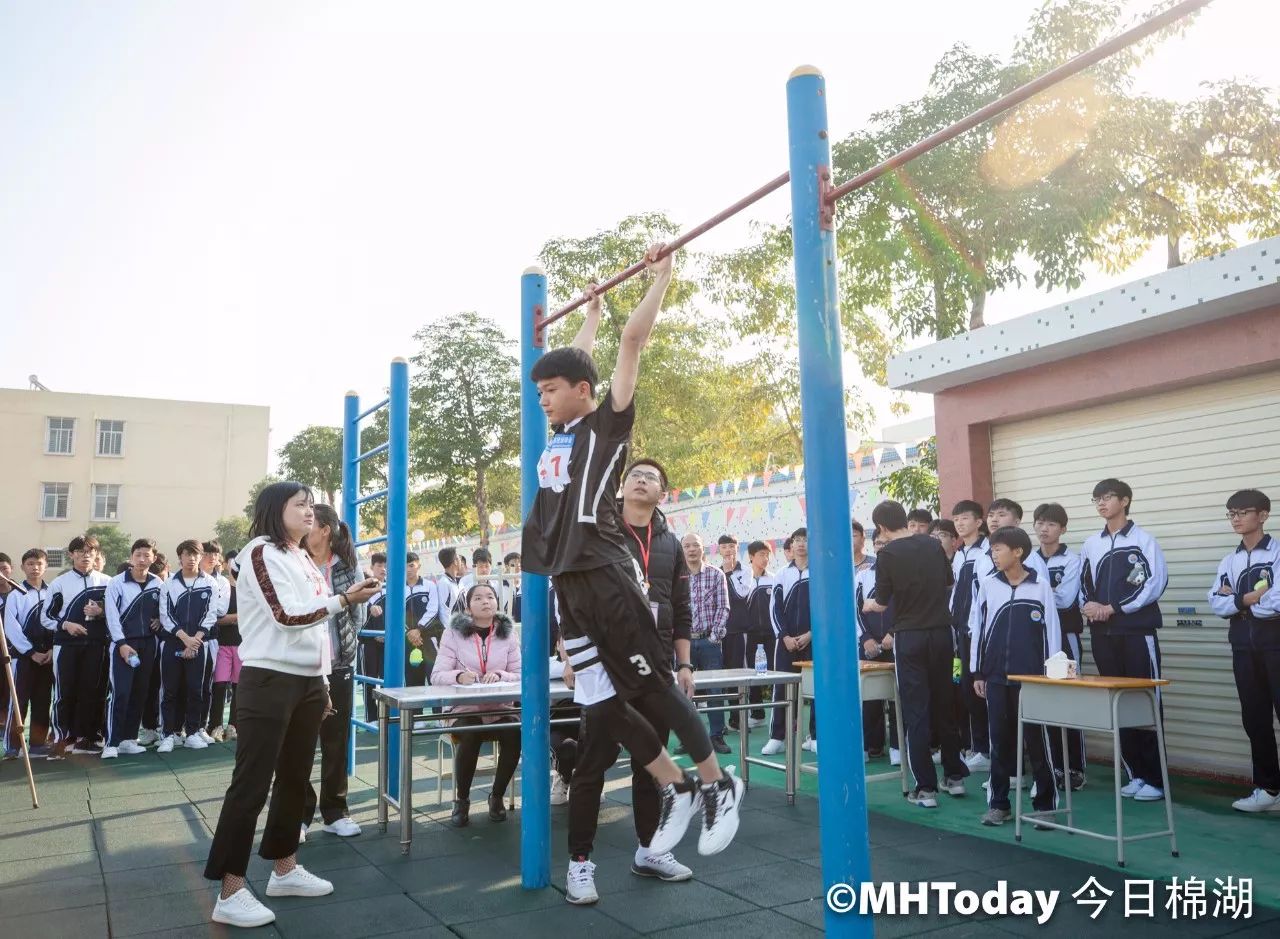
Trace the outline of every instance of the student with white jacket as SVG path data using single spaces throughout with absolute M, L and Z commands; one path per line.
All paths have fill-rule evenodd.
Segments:
M 214 922 L 250 928 L 273 922 L 276 916 L 249 891 L 245 877 L 257 819 L 270 791 L 271 803 L 258 854 L 275 862 L 266 891 L 268 896 L 322 896 L 333 892 L 333 885 L 297 865 L 296 854 L 320 725 L 328 708 L 327 679 L 333 661 L 327 619 L 352 605 L 366 602 L 380 586 L 374 579 L 365 580 L 341 595 L 332 596 L 323 576 L 300 545 L 315 524 L 311 491 L 298 482 L 279 482 L 264 488 L 257 500 L 251 540 L 239 553 L 238 607 L 242 665 L 238 689 L 238 740 L 233 777 L 225 797 L 205 869 L 205 877 L 222 883 L 212 916 Z

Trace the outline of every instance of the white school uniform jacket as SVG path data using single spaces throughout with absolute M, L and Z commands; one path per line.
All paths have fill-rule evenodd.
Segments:
M 974 559 L 974 583 L 973 588 L 976 600 L 978 585 L 982 580 L 995 575 L 996 569 L 991 556 L 991 549 L 989 541 L 986 549 Z M 1023 563 L 1026 568 L 1035 572 L 1041 582 L 1052 584 L 1052 579 L 1046 561 L 1038 552 L 1033 550 L 1029 557 L 1025 558 Z
M 1233 649 L 1256 651 L 1280 651 L 1280 541 L 1268 534 L 1251 551 L 1242 543 L 1220 563 L 1214 583 L 1208 595 L 1209 604 L 1214 614 L 1230 620 L 1228 638 Z M 1264 591 L 1258 603 L 1245 608 L 1242 597 L 1257 590 Z M 1218 592 L 1224 586 L 1232 588 L 1229 596 Z
M 45 626 L 41 620 L 42 607 L 49 593 L 49 587 L 42 581 L 37 589 L 24 581 L 27 593 L 21 594 L 15 590 L 10 593 L 4 607 L 3 631 L 13 650 L 21 657 L 29 657 L 32 652 L 46 652 L 52 649 L 54 636 Z
M 792 563 L 779 572 L 775 581 L 770 612 L 775 637 L 786 635 L 794 637 L 810 631 L 809 600 L 809 567 L 801 570 Z
M 1150 534 L 1130 520 L 1114 535 L 1104 528 L 1087 539 L 1081 550 L 1082 562 L 1080 604 L 1095 602 L 1112 607 L 1116 611 L 1109 621 L 1091 624 L 1092 629 L 1115 634 L 1153 635 L 1163 624 L 1158 602 L 1168 583 L 1168 569 L 1159 545 Z
M 185 580 L 180 569 L 163 582 L 159 600 L 159 616 L 161 623 L 161 636 L 177 642 L 176 631 L 181 630 L 189 637 L 196 637 L 197 633 L 203 633 L 207 639 L 218 616 L 217 583 L 213 578 L 199 571 L 189 582 Z
M 1079 597 L 1082 562 L 1080 556 L 1061 543 L 1056 553 L 1046 557 L 1038 548 L 1034 555 L 1043 560 L 1048 569 L 1050 583 L 1053 588 L 1061 626 L 1064 633 L 1081 633 L 1083 629 L 1083 621 L 1079 607 Z
M 962 542 L 952 558 L 952 570 L 954 582 L 950 602 L 951 618 L 953 629 L 964 630 L 968 628 L 969 616 L 975 592 L 974 587 L 975 567 L 980 558 L 987 555 L 989 547 L 986 537 L 981 537 L 972 546 L 965 546 Z
M 41 610 L 42 622 L 46 629 L 54 633 L 54 645 L 84 645 L 95 642 L 107 642 L 108 634 L 105 616 L 88 619 L 85 613 L 87 602 L 94 601 L 105 606 L 105 590 L 110 578 L 101 572 L 93 571 L 83 574 L 72 568 L 62 573 L 50 584 L 49 591 Z M 86 637 L 74 637 L 63 628 L 68 621 L 85 626 L 89 631 Z
M 1061 633 L 1053 589 L 1048 580 L 1029 568 L 1026 578 L 1016 586 L 1010 584 L 1002 571 L 980 580 L 971 613 L 969 628 L 972 638 L 970 653 L 970 670 L 976 679 L 1003 682 L 1012 674 L 1044 674 L 1044 660 L 1061 651 Z
M 134 579 L 131 569 L 112 577 L 107 587 L 105 609 L 109 632 L 114 643 L 147 638 L 152 636 L 151 623 L 159 617 L 159 608 L 163 583 L 157 575 L 148 573 L 145 582 L 140 584 Z

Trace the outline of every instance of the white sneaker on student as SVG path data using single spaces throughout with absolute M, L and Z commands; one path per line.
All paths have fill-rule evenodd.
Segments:
M 553 774 L 553 777 L 550 794 L 550 804 L 554 806 L 567 804 L 569 800 L 569 786 L 558 772 Z
M 745 783 L 735 775 L 734 766 L 724 768 L 722 778 L 714 783 L 702 786 L 702 796 L 704 823 L 698 846 L 699 854 L 706 856 L 717 854 L 731 843 L 739 826 L 739 810 L 745 791 Z
M 672 853 L 654 854 L 649 848 L 639 847 L 634 857 L 631 872 L 639 876 L 656 878 L 666 882 L 682 882 L 692 879 L 693 873 L 691 869 L 677 861 Z
M 169 753 L 173 751 L 176 743 L 176 737 L 173 735 L 168 735 L 160 740 L 156 752 L 161 753 Z
M 139 745 L 146 747 L 153 745 L 161 740 L 161 736 L 157 730 L 143 728 L 140 732 L 138 738 Z
M 213 730 L 211 734 L 212 742 L 222 742 L 225 738 L 225 729 L 223 726 L 219 726 Z
M 361 834 L 361 828 L 354 820 L 349 817 L 345 816 L 338 819 L 334 822 L 323 826 L 323 831 L 342 837 L 353 837 Z
M 275 897 L 286 896 L 317 897 L 331 894 L 334 888 L 332 883 L 308 872 L 302 865 L 296 865 L 288 874 L 281 876 L 272 870 L 266 890 L 267 896 Z
M 765 718 L 756 719 L 758 718 L 748 718 L 748 730 L 763 726 L 766 722 Z
M 784 741 L 775 739 L 771 739 L 762 746 L 761 755 L 775 755 L 783 752 L 784 748 Z
M 979 752 L 975 751 L 966 756 L 963 761 L 971 772 L 984 771 L 990 770 L 991 764 L 990 760 L 988 756 Z
M 1145 783 L 1133 796 L 1136 801 L 1147 802 L 1160 801 L 1165 798 L 1164 790 Z
M 208 744 L 204 739 L 197 734 L 193 733 L 187 737 L 183 744 L 184 748 L 199 750 L 207 748 Z
M 1236 800 L 1232 804 L 1233 809 L 1243 812 L 1251 813 L 1270 812 L 1280 812 L 1280 794 L 1273 795 L 1261 788 L 1255 788 L 1250 796 Z
M 120 743 L 118 749 L 121 754 L 130 755 L 134 755 L 147 752 L 146 748 L 134 740 L 125 740 Z
M 1125 786 L 1121 788 L 1120 793 L 1123 797 L 1132 798 L 1146 785 L 1144 780 L 1140 778 L 1133 778 Z
M 103 748 L 101 755 L 102 760 L 113 759 L 119 757 L 119 751 L 118 747 L 108 746 Z
M 801 745 L 803 750 L 814 753 L 818 753 L 818 741 L 815 739 L 807 737 Z
M 208 745 L 215 743 L 214 738 L 204 729 L 202 728 L 197 731 L 197 736 Z
M 232 741 L 236 740 L 238 735 L 236 727 L 233 725 L 226 726 L 224 738 L 227 741 Z
M 266 925 L 275 921 L 275 914 L 258 900 L 246 886 L 225 899 L 219 896 L 212 913 L 212 921 L 217 923 L 248 928 Z
M 579 862 L 570 860 L 566 880 L 566 899 L 569 903 L 580 905 L 596 903 L 599 899 L 594 882 L 595 864 L 588 860 Z
M 890 766 L 901 766 L 901 753 L 899 749 L 894 748 L 890 748 L 889 753 Z

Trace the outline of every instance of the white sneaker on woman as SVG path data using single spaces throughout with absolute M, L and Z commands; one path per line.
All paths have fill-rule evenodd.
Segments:
M 267 895 L 272 897 L 287 896 L 314 897 L 329 895 L 333 892 L 334 888 L 332 883 L 308 872 L 302 865 L 296 865 L 290 872 L 282 876 L 272 871 L 266 891 Z
M 258 900 L 247 887 L 243 887 L 229 897 L 224 899 L 219 896 L 212 913 L 212 921 L 216 923 L 248 928 L 266 925 L 275 921 L 275 914 Z
M 323 826 L 323 831 L 342 837 L 351 837 L 361 835 L 361 827 L 349 817 L 344 816 L 338 819 L 334 822 Z
M 570 860 L 566 880 L 566 900 L 573 904 L 580 905 L 593 904 L 597 902 L 599 898 L 594 883 L 594 875 L 595 865 L 588 860 L 579 862 Z
M 550 794 L 550 804 L 554 806 L 567 804 L 569 800 L 569 787 L 559 773 L 555 773 L 553 777 Z

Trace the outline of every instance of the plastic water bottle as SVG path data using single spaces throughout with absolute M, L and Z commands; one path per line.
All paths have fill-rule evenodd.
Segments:
M 758 644 L 755 654 L 755 669 L 757 673 L 763 674 L 768 670 L 767 656 L 763 644 Z
M 129 656 L 127 661 L 131 668 L 138 668 L 140 664 L 140 657 L 135 653 Z

